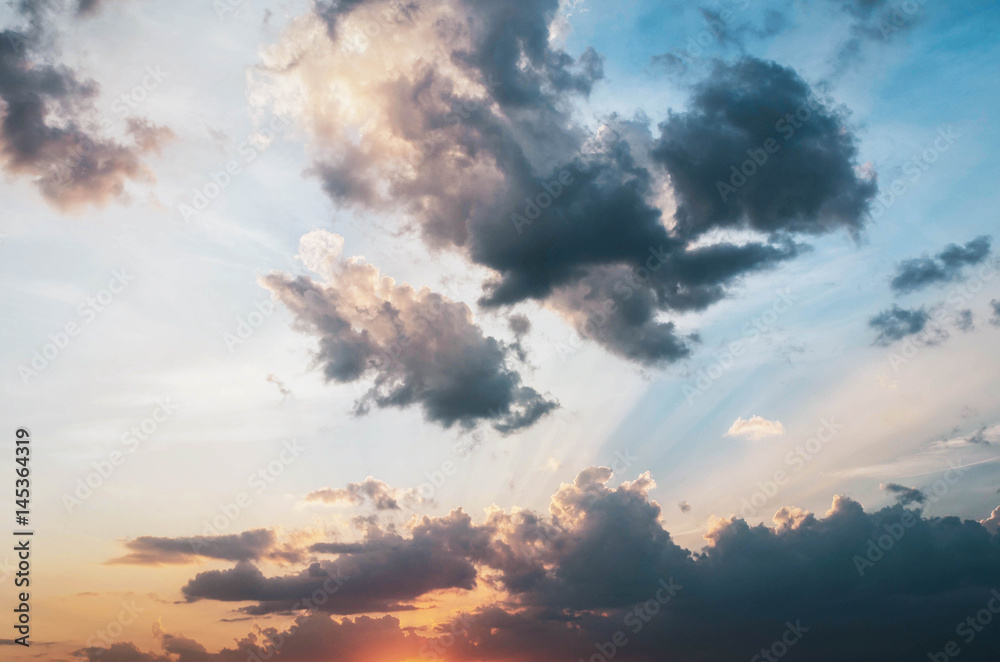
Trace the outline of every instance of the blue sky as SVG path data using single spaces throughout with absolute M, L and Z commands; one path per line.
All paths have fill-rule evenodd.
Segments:
M 877 181 L 879 191 L 859 217 L 861 229 L 793 234 L 799 254 L 725 281 L 725 296 L 700 310 L 659 308 L 655 318 L 691 340 L 689 355 L 658 361 L 628 360 L 620 346 L 579 337 L 571 283 L 494 308 L 483 302 L 484 289 L 503 271 L 489 261 L 490 237 L 475 250 L 443 236 L 420 195 L 380 202 L 330 194 L 338 186 L 379 189 L 413 176 L 392 161 L 405 147 L 396 131 L 422 101 L 390 101 L 376 83 L 425 60 L 456 94 L 485 94 L 420 19 L 405 29 L 383 24 L 356 60 L 326 41 L 320 2 L 243 3 L 220 17 L 209 4 L 120 1 L 82 19 L 65 8 L 44 12 L 46 28 L 30 69 L 56 63 L 98 83 L 99 91 L 70 123 L 84 133 L 108 119 L 107 139 L 127 144 L 130 117 L 168 128 L 171 136 L 149 152 L 133 146 L 149 176 L 126 176 L 114 194 L 85 193 L 80 204 L 45 197 L 40 187 L 50 163 L 17 166 L 5 133 L 1 252 L 5 421 L 32 429 L 35 445 L 35 518 L 60 541 L 38 553 L 38 566 L 51 568 L 38 598 L 41 616 L 74 615 L 55 640 L 77 640 L 96 627 L 73 595 L 90 590 L 80 574 L 90 567 L 105 591 L 128 591 L 138 580 L 165 599 L 162 612 L 214 649 L 246 631 L 246 623 L 204 624 L 224 613 L 203 600 L 184 613 L 175 587 L 192 573 L 172 565 L 154 578 L 128 566 L 104 565 L 130 538 L 194 536 L 262 470 L 269 474 L 285 443 L 295 439 L 304 447 L 223 533 L 262 528 L 358 537 L 349 514 L 304 501 L 306 493 L 376 478 L 399 490 L 417 490 L 451 462 L 458 467 L 412 514 L 442 517 L 459 507 L 479 518 L 487 508 L 548 510 L 552 496 L 585 469 L 633 458 L 610 482 L 615 486 L 649 472 L 663 527 L 687 550 L 701 550 L 714 519 L 740 513 L 740 504 L 780 469 L 791 478 L 747 523 L 769 525 L 782 505 L 824 514 L 835 495 L 849 496 L 870 512 L 896 503 L 889 482 L 926 490 L 955 462 L 969 467 L 958 484 L 922 507 L 926 516 L 985 520 L 997 505 L 996 451 L 1000 438 L 1000 372 L 995 251 L 960 270 L 954 278 L 905 295 L 889 287 L 901 263 L 996 234 L 997 129 L 1000 12 L 991 2 L 923 2 L 890 37 L 861 36 L 856 53 L 843 50 L 864 24 L 843 2 L 737 2 L 700 6 L 669 2 L 564 0 L 548 24 L 547 50 L 568 53 L 576 76 L 588 47 L 601 56 L 603 69 L 580 95 L 540 84 L 538 106 L 506 107 L 499 96 L 482 106 L 508 122 L 529 162 L 570 160 L 579 133 L 605 122 L 630 122 L 630 152 L 652 175 L 665 226 L 680 200 L 680 173 L 657 168 L 649 146 L 679 130 L 668 118 L 692 118 L 699 90 L 737 61 L 775 62 L 804 82 L 857 147 L 852 169 L 857 182 Z M 336 301 L 387 295 L 365 291 L 365 273 L 351 255 L 394 279 L 393 301 L 409 301 L 403 282 L 468 306 L 469 322 L 455 333 L 495 338 L 518 381 L 536 396 L 513 390 L 513 404 L 559 402 L 536 420 L 505 435 L 489 416 L 462 414 L 448 425 L 428 414 L 427 399 L 351 413 L 376 376 L 328 382 L 334 360 L 317 354 L 332 307 L 314 316 L 288 283 L 300 275 Z M 911 310 L 971 312 L 975 328 L 926 342 L 916 333 L 879 346 L 870 320 L 895 304 Z M 176 407 L 91 496 L 70 508 L 65 497 L 165 400 Z M 441 176 L 441 190 L 483 191 L 469 213 L 470 234 L 503 175 L 475 157 Z M 683 72 L 657 63 L 656 57 L 680 51 L 711 29 L 703 12 L 729 9 L 734 16 L 725 39 L 713 38 Z M 784 458 L 832 419 L 844 427 L 799 471 Z M 699 241 L 779 243 L 750 225 L 720 226 Z M 80 332 L 28 379 L 22 369 L 72 322 Z M 332 234 L 342 237 L 344 252 L 330 251 L 328 273 L 311 271 L 304 256 Z M 736 421 L 758 416 L 783 431 L 760 439 L 728 433 Z M 134 278 L 94 314 L 81 312 L 122 270 Z M 142 87 L 151 67 L 165 72 L 126 113 L 112 103 Z M 218 194 L 193 217 L 183 210 L 214 181 Z M 334 178 L 322 171 L 355 148 L 367 150 Z M 8 28 L 26 30 L 27 15 L 4 6 L 0 18 Z M 470 3 L 435 2 L 433 11 L 456 16 Z M 522 340 L 508 324 L 518 314 L 531 321 Z M 146 629 L 130 637 L 147 650 L 158 639 Z M 908 164 L 932 156 L 915 182 Z M 774 311 L 774 320 L 750 332 L 747 325 Z M 527 360 L 514 362 L 513 342 L 520 342 Z M 52 105 L 51 126 L 67 126 Z M 389 383 L 414 377 L 386 372 Z M 230 162 L 240 171 L 218 179 Z M 968 441 L 981 430 L 987 443 Z

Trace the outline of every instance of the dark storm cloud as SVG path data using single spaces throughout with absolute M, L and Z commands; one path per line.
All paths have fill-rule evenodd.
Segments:
M 520 0 L 510 3 L 467 0 L 456 4 L 424 3 L 407 24 L 372 36 L 371 51 L 394 58 L 407 38 L 434 39 L 443 60 L 438 67 L 422 58 L 394 60 L 394 68 L 379 67 L 379 84 L 358 87 L 380 122 L 378 129 L 360 135 L 331 129 L 318 139 L 325 149 L 313 169 L 334 202 L 384 212 L 403 211 L 430 247 L 456 249 L 495 273 L 485 281 L 481 306 L 498 309 L 531 299 L 555 309 L 583 335 L 616 354 L 642 364 L 665 364 L 687 357 L 696 334 L 678 329 L 669 314 L 701 310 L 727 296 L 744 277 L 794 258 L 806 248 L 794 240 L 793 234 L 814 235 L 843 228 L 855 235 L 863 228 L 876 183 L 858 174 L 856 142 L 840 111 L 815 99 L 808 85 L 791 69 L 751 58 L 719 66 L 696 90 L 691 109 L 670 115 L 655 139 L 646 118 L 612 118 L 593 132 L 572 117 L 574 99 L 588 95 L 604 74 L 600 56 L 591 49 L 572 57 L 549 38 L 549 18 L 558 10 L 558 0 Z M 769 137 L 781 144 L 749 182 L 723 200 L 717 188 Z M 725 236 L 706 241 L 705 235 L 720 229 L 752 229 L 759 235 L 738 243 Z M 681 206 L 673 223 L 664 217 L 660 203 L 671 187 Z M 339 57 L 316 54 L 331 71 L 341 66 Z M 318 103 L 316 119 L 325 125 L 334 123 Z M 435 31 L 416 31 L 427 22 Z
M 678 204 L 675 219 L 682 236 L 697 236 L 715 228 L 747 228 L 770 234 L 792 232 L 818 235 L 842 227 L 855 234 L 865 225 L 876 188 L 875 182 L 858 175 L 856 140 L 844 124 L 844 115 L 815 97 L 809 86 L 791 69 L 748 57 L 733 64 L 719 64 L 711 76 L 697 86 L 689 110 L 671 114 L 660 126 L 661 136 L 652 154 L 670 173 Z
M 895 483 L 881 484 L 880 489 L 894 494 L 898 504 L 905 506 L 915 504 L 921 504 L 925 502 L 926 496 L 922 491 Z
M 112 563 L 145 565 L 176 564 L 190 563 L 199 557 L 235 561 L 243 561 L 263 558 L 276 547 L 276 537 L 274 531 L 267 529 L 257 529 L 234 535 L 171 538 L 143 536 L 127 541 L 124 545 L 129 553 L 112 561 Z
M 931 320 L 930 314 L 922 307 L 915 309 L 906 309 L 894 304 L 892 308 L 882 311 L 869 320 L 869 326 L 878 332 L 874 344 L 885 346 L 909 336 L 922 333 Z
M 99 90 L 96 82 L 82 79 L 72 69 L 52 63 L 44 12 L 47 5 L 40 3 L 21 3 L 20 10 L 32 25 L 28 30 L 7 29 L 0 32 L 0 94 L 3 116 L 0 126 L 0 161 L 7 173 L 30 178 L 48 202 L 62 210 L 71 211 L 87 205 L 102 206 L 124 195 L 126 181 L 152 181 L 153 175 L 142 159 L 143 155 L 156 150 L 172 133 L 167 129 L 134 119 L 126 124 L 126 132 L 132 139 L 131 145 L 101 136 L 111 123 L 105 119 L 98 128 L 93 118 L 93 102 Z
M 358 544 L 318 543 L 312 549 L 340 555 L 334 561 L 315 563 L 298 574 L 268 578 L 247 562 L 228 570 L 200 574 L 183 589 L 187 598 L 258 603 L 246 609 L 255 614 L 309 607 L 313 626 L 325 630 L 340 625 L 323 614 L 404 609 L 409 601 L 445 587 L 467 591 L 484 581 L 500 596 L 410 642 L 424 645 L 422 657 L 454 661 L 514 659 L 525 662 L 572 662 L 589 658 L 619 630 L 628 638 L 627 646 L 616 645 L 615 659 L 638 662 L 654 659 L 749 659 L 781 636 L 790 623 L 803 634 L 795 645 L 796 656 L 819 662 L 917 659 L 955 639 L 956 625 L 990 605 L 1000 614 L 1000 541 L 991 518 L 979 522 L 951 517 L 929 517 L 898 504 L 869 514 L 855 501 L 839 495 L 823 517 L 795 508 L 779 507 L 770 524 L 753 525 L 737 517 L 710 520 L 704 549 L 695 554 L 678 546 L 661 524 L 662 512 L 648 494 L 656 486 L 647 473 L 614 489 L 607 486 L 612 471 L 592 466 L 553 496 L 547 516 L 528 510 L 492 510 L 481 525 L 460 511 L 414 522 L 410 538 L 372 527 Z M 985 628 L 962 650 L 964 659 L 986 662 L 1000 644 L 1000 628 Z M 317 648 L 310 657 L 279 646 L 274 660 L 329 660 L 327 648 Z M 399 636 L 397 621 L 384 621 L 386 636 Z M 206 662 L 230 659 L 225 651 L 202 658 Z M 955 481 L 960 469 L 947 473 L 942 480 Z M 364 646 L 378 646 L 377 636 Z
M 309 278 L 273 273 L 262 281 L 293 313 L 300 328 L 320 338 L 317 359 L 328 381 L 344 383 L 370 378 L 375 382 L 356 403 L 355 412 L 362 415 L 375 408 L 420 406 L 428 419 L 447 427 L 457 424 L 470 429 L 483 420 L 505 435 L 530 426 L 559 405 L 525 384 L 513 366 L 518 353 L 502 341 L 487 335 L 473 322 L 470 308 L 426 289 L 417 291 L 405 284 L 379 289 L 381 277 L 372 266 L 348 260 L 326 286 Z
M 435 590 L 458 588 L 469 590 L 475 586 L 477 572 L 473 563 L 482 557 L 488 544 L 488 534 L 473 526 L 469 517 L 458 510 L 446 517 L 423 521 L 414 528 L 412 537 L 407 539 L 391 533 L 380 533 L 357 545 L 337 546 L 314 545 L 311 551 L 338 553 L 337 560 L 317 562 L 297 574 L 266 578 L 259 569 L 250 563 L 241 563 L 229 570 L 200 573 L 182 589 L 187 600 L 207 599 L 234 602 L 255 601 L 257 605 L 245 609 L 248 613 L 261 614 L 307 608 L 340 614 L 413 609 L 406 602 Z M 312 597 L 318 592 L 328 596 L 320 601 Z
M 985 235 L 976 238 L 963 245 L 951 244 L 933 257 L 927 256 L 905 260 L 899 264 L 890 284 L 893 291 L 900 295 L 920 290 L 934 284 L 951 282 L 962 278 L 964 267 L 982 264 L 991 253 L 991 238 Z

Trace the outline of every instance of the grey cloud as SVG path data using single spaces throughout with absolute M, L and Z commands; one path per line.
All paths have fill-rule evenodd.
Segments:
M 927 256 L 905 260 L 899 264 L 890 284 L 893 291 L 899 294 L 904 294 L 920 290 L 933 284 L 952 282 L 962 277 L 964 268 L 982 263 L 991 253 L 991 237 L 983 235 L 968 242 L 963 246 L 952 243 L 932 258 Z
M 873 317 L 869 321 L 869 326 L 878 332 L 874 344 L 885 346 L 909 336 L 921 333 L 928 325 L 931 319 L 929 313 L 922 307 L 915 309 L 906 309 L 894 304 L 891 308 L 883 311 Z
M 408 610 L 414 608 L 405 603 L 432 591 L 455 588 L 470 590 L 475 587 L 477 572 L 473 562 L 481 558 L 488 543 L 488 535 L 472 525 L 470 517 L 456 510 L 446 517 L 423 521 L 415 527 L 411 538 L 405 539 L 395 534 L 378 532 L 359 544 L 347 546 L 321 543 L 312 546 L 311 550 L 318 553 L 337 553 L 337 560 L 316 562 L 300 573 L 268 578 L 254 565 L 244 562 L 229 570 L 200 573 L 182 588 L 187 600 L 209 599 L 232 602 L 255 601 L 258 605 L 245 608 L 246 613 L 263 614 L 304 608 L 303 604 L 316 604 L 316 610 L 340 614 Z M 329 597 L 320 604 L 307 602 L 319 590 Z
M 405 491 L 393 488 L 385 482 L 370 476 L 361 482 L 350 483 L 344 488 L 333 489 L 328 487 L 305 494 L 304 500 L 308 502 L 317 502 L 327 504 L 349 503 L 356 505 L 369 504 L 377 510 L 382 511 L 391 511 L 400 510 L 400 500 L 415 506 L 424 500 L 413 490 Z
M 926 496 L 922 491 L 895 483 L 881 484 L 879 488 L 895 495 L 898 504 L 905 506 L 924 503 Z
M 855 234 L 864 227 L 877 186 L 874 181 L 858 176 L 856 140 L 847 128 L 843 114 L 816 98 L 808 85 L 793 70 L 771 62 L 745 58 L 733 64 L 718 64 L 710 78 L 696 86 L 689 110 L 672 114 L 660 125 L 661 137 L 652 154 L 669 171 L 678 203 L 675 219 L 682 236 L 697 236 L 715 228 L 747 228 L 766 233 L 795 233 L 818 234 L 842 227 Z
M 990 320 L 991 325 L 1000 327 L 1000 300 L 995 299 L 990 301 L 990 305 L 992 313 Z
M 216 536 L 167 538 L 163 537 L 141 536 L 128 541 L 124 545 L 128 552 L 125 556 L 112 560 L 111 563 L 144 565 L 177 564 L 191 563 L 199 557 L 235 561 L 241 561 L 264 558 L 276 548 L 276 537 L 274 531 L 267 529 L 256 529 L 237 534 Z
M 498 309 L 532 299 L 557 311 L 584 335 L 617 355 L 642 364 L 664 364 L 686 357 L 697 334 L 676 328 L 670 313 L 701 310 L 725 297 L 745 275 L 775 267 L 807 249 L 791 237 L 845 229 L 855 235 L 863 228 L 876 183 L 857 174 L 857 148 L 842 112 L 822 103 L 805 107 L 812 115 L 786 142 L 775 124 L 813 98 L 810 88 L 793 70 L 751 58 L 721 65 L 697 87 L 689 110 L 670 114 L 655 139 L 644 116 L 629 120 L 614 116 L 594 133 L 575 121 L 570 110 L 574 99 L 588 94 L 603 75 L 600 56 L 591 49 L 574 58 L 549 41 L 548 18 L 558 9 L 558 0 L 521 0 L 511 3 L 466 0 L 456 4 L 426 3 L 390 35 L 392 58 L 409 35 L 432 40 L 444 55 L 438 67 L 424 59 L 398 61 L 374 90 L 368 85 L 363 91 L 386 122 L 357 140 L 331 130 L 317 140 L 325 147 L 313 170 L 334 202 L 382 212 L 404 211 L 430 247 L 456 249 L 495 273 L 485 281 L 481 306 Z M 751 182 L 723 202 L 715 183 L 771 136 L 783 145 Z M 744 245 L 723 239 L 712 245 L 692 244 L 714 229 L 750 228 L 762 236 Z M 671 185 L 681 206 L 673 222 L 664 218 L 659 201 Z M 358 372 L 356 348 L 332 362 Z M 276 76 L 295 74 L 275 61 Z M 373 36 L 371 52 L 378 52 L 380 35 Z M 331 56 L 330 69 L 339 68 L 338 56 Z
M 347 383 L 371 377 L 375 382 L 355 404 L 356 414 L 365 414 L 372 408 L 420 406 L 429 420 L 447 427 L 457 424 L 470 429 L 483 420 L 505 435 L 530 426 L 557 407 L 557 403 L 524 384 L 513 366 L 517 353 L 508 345 L 485 333 L 473 322 L 469 307 L 426 289 L 416 291 L 408 285 L 378 285 L 382 279 L 375 268 L 357 261 L 344 261 L 328 285 L 310 279 L 273 272 L 261 281 L 294 313 L 299 328 L 320 338 L 317 359 L 328 381 Z
M 259 602 L 246 610 L 259 614 L 295 608 L 295 602 L 318 590 L 322 579 L 346 575 L 336 592 L 308 618 L 360 609 L 380 611 L 405 608 L 411 599 L 446 586 L 469 591 L 481 580 L 507 595 L 428 633 L 424 645 L 446 632 L 452 633 L 445 660 L 515 659 L 530 662 L 571 662 L 594 655 L 595 647 L 632 623 L 642 622 L 642 632 L 615 656 L 628 662 L 662 659 L 665 650 L 678 660 L 746 658 L 781 634 L 790 620 L 809 631 L 795 646 L 802 658 L 824 662 L 847 659 L 860 662 L 919 657 L 953 639 L 956 625 L 988 604 L 1000 579 L 1000 538 L 980 522 L 949 517 L 926 517 L 899 504 L 869 513 L 848 497 L 838 496 L 823 517 L 789 506 L 778 509 L 769 525 L 752 525 L 735 516 L 709 521 L 705 547 L 695 554 L 678 546 L 661 526 L 662 511 L 648 495 L 656 486 L 647 473 L 614 489 L 607 486 L 612 470 L 592 466 L 553 496 L 547 516 L 528 510 L 493 510 L 479 526 L 459 511 L 415 522 L 410 539 L 371 528 L 363 541 L 346 546 L 313 545 L 315 551 L 339 554 L 337 560 L 315 564 L 297 575 L 267 578 L 246 562 L 229 571 L 201 573 L 183 589 L 188 598 Z M 972 661 L 986 662 L 1000 644 L 1000 631 L 986 628 L 962 654 Z M 323 659 L 293 656 L 282 648 L 275 659 Z
M 135 118 L 126 124 L 126 131 L 133 141 L 129 144 L 102 137 L 101 131 L 93 127 L 93 102 L 99 91 L 97 82 L 81 79 L 76 72 L 62 65 L 49 63 L 51 56 L 43 3 L 22 3 L 20 10 L 33 26 L 25 32 L 9 28 L 0 32 L 0 99 L 3 103 L 3 118 L 0 124 L 0 161 L 7 172 L 30 179 L 50 204 L 64 211 L 73 211 L 87 205 L 103 206 L 124 195 L 125 183 L 130 180 L 144 182 L 153 181 L 153 174 L 143 161 L 143 156 L 158 149 L 173 134 L 167 129 Z M 54 120 L 57 115 L 67 120 L 63 124 Z

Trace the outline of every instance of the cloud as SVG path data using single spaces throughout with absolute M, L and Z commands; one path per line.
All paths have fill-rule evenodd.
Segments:
M 990 319 L 991 325 L 1000 327 L 1000 300 L 994 299 L 990 301 L 990 306 L 992 310 L 992 315 Z
M 995 535 L 1000 534 L 1000 506 L 998 506 L 991 514 L 988 518 L 980 521 L 980 524 L 989 531 Z
M 611 469 L 592 466 L 555 492 L 546 515 L 523 509 L 490 509 L 480 524 L 458 509 L 443 517 L 425 517 L 408 525 L 407 536 L 373 527 L 357 543 L 314 543 L 314 552 L 338 555 L 334 561 L 314 562 L 299 573 L 268 578 L 247 561 L 230 570 L 201 573 L 182 589 L 188 598 L 257 603 L 242 610 L 258 614 L 302 608 L 311 594 L 323 597 L 295 621 L 302 634 L 273 631 L 273 660 L 319 661 L 325 659 L 411 659 L 419 656 L 406 646 L 424 647 L 420 657 L 457 661 L 490 659 L 532 662 L 571 662 L 594 655 L 595 648 L 622 630 L 629 645 L 617 649 L 616 658 L 628 662 L 661 659 L 665 649 L 678 659 L 730 659 L 747 656 L 781 633 L 790 619 L 809 631 L 795 647 L 799 656 L 820 662 L 917 658 L 953 638 L 955 625 L 987 605 L 1000 578 L 1000 545 L 985 523 L 951 517 L 929 517 L 898 504 L 869 513 L 849 497 L 837 496 L 824 516 L 788 506 L 778 509 L 770 524 L 751 524 L 735 516 L 711 519 L 702 551 L 694 553 L 679 547 L 661 525 L 662 511 L 649 494 L 656 486 L 649 474 L 610 488 Z M 336 621 L 326 615 L 408 608 L 411 600 L 448 587 L 467 594 L 482 583 L 490 587 L 481 602 L 418 636 L 405 634 L 395 619 Z M 341 629 L 361 623 L 382 629 L 340 656 L 329 652 Z M 964 653 L 971 660 L 988 660 L 1000 643 L 1000 630 L 984 629 Z M 238 654 L 228 649 L 193 659 L 210 662 L 247 659 L 243 639 Z M 378 647 L 390 640 L 401 648 L 390 655 Z M 875 541 L 891 533 L 893 545 L 880 548 Z
M 113 0 L 78 0 L 76 12 L 78 16 L 93 16 L 100 12 L 103 7 Z
M 473 525 L 468 515 L 457 509 L 446 517 L 431 519 L 425 518 L 413 526 L 410 538 L 372 528 L 361 543 L 316 543 L 309 548 L 312 553 L 338 555 L 335 560 L 314 562 L 301 572 L 268 578 L 253 564 L 243 561 L 230 570 L 217 570 L 200 573 L 183 587 L 182 592 L 189 601 L 207 599 L 231 602 L 257 602 L 243 611 L 256 615 L 309 608 L 330 613 L 347 614 L 411 610 L 412 606 L 405 603 L 433 591 L 451 589 L 471 590 L 476 584 L 477 573 L 474 563 L 482 558 L 488 548 L 488 535 Z M 314 598 L 321 593 L 325 598 Z
M 974 330 L 975 326 L 973 312 L 969 309 L 963 309 L 965 310 L 958 311 L 956 325 L 962 332 L 970 332 Z
M 109 648 L 91 647 L 78 650 L 73 654 L 88 662 L 167 662 L 173 660 L 180 662 L 244 662 L 248 660 L 269 659 L 302 662 L 319 662 L 323 660 L 336 660 L 346 662 L 368 662 L 373 659 L 386 660 L 418 659 L 420 648 L 424 641 L 420 636 L 403 630 L 397 618 L 391 616 L 346 618 L 338 621 L 325 614 L 308 614 L 299 617 L 286 629 L 256 627 L 257 631 L 237 640 L 234 648 L 226 648 L 216 653 L 208 653 L 203 645 L 188 638 L 160 631 L 156 633 L 161 647 L 167 655 L 140 652 L 132 643 L 115 643 Z
M 274 272 L 263 278 L 261 283 L 294 313 L 298 328 L 320 338 L 317 360 L 329 382 L 348 383 L 371 378 L 374 383 L 355 404 L 355 413 L 364 415 L 372 408 L 421 406 L 427 419 L 449 428 L 456 423 L 467 429 L 485 421 L 504 434 L 528 428 L 559 405 L 525 384 L 514 367 L 518 352 L 475 326 L 470 308 L 425 288 L 418 290 L 387 277 L 358 257 L 338 261 L 331 252 L 322 272 L 326 282 Z M 318 269 L 316 245 L 339 252 L 343 239 L 326 231 L 315 231 L 303 237 L 300 252 Z
M 779 436 L 784 434 L 785 430 L 783 424 L 779 421 L 770 421 L 760 416 L 755 415 L 748 419 L 744 420 L 741 416 L 737 418 L 726 433 L 727 436 L 742 436 L 754 440 L 759 440 L 769 436 Z
M 880 489 L 894 494 L 896 499 L 899 504 L 905 506 L 915 504 L 924 504 L 926 496 L 922 491 L 895 483 L 880 484 Z
M 893 291 L 898 294 L 905 294 L 920 290 L 934 284 L 951 282 L 961 278 L 965 267 L 982 263 L 990 255 L 991 245 L 991 237 L 983 235 L 968 242 L 963 246 L 952 243 L 934 257 L 927 256 L 905 260 L 899 264 L 890 284 Z
M 267 529 L 257 529 L 237 534 L 216 536 L 171 538 L 143 536 L 127 541 L 124 545 L 129 553 L 110 562 L 117 564 L 153 565 L 168 564 L 184 564 L 196 562 L 200 557 L 233 561 L 242 561 L 263 558 L 276 548 L 276 537 L 274 531 Z
M 707 79 L 695 87 L 690 109 L 685 112 L 671 113 L 660 126 L 661 135 L 652 155 L 670 172 L 677 201 L 675 219 L 678 231 L 685 236 L 697 236 L 717 228 L 750 229 L 769 234 L 793 232 L 818 235 L 841 227 L 857 234 L 866 222 L 871 202 L 877 189 L 875 182 L 858 175 L 857 143 L 845 124 L 845 114 L 821 101 L 795 71 L 772 62 L 746 57 L 733 64 L 719 64 Z
M 309 136 L 316 163 L 312 170 L 336 204 L 402 220 L 402 228 L 416 230 L 431 249 L 451 249 L 492 272 L 483 283 L 482 307 L 505 308 L 531 299 L 557 312 L 581 335 L 616 355 L 643 365 L 663 365 L 688 357 L 698 334 L 680 328 L 671 316 L 704 309 L 726 297 L 745 276 L 775 267 L 807 250 L 794 237 L 844 229 L 855 235 L 863 227 L 877 185 L 858 174 L 857 151 L 843 112 L 821 101 L 805 107 L 810 115 L 750 183 L 723 201 L 715 187 L 768 136 L 783 141 L 781 119 L 815 97 L 794 70 L 751 58 L 721 65 L 697 87 L 690 110 L 670 113 L 654 138 L 648 117 L 609 116 L 597 129 L 579 124 L 571 108 L 604 77 L 601 56 L 589 49 L 572 56 L 550 38 L 549 20 L 559 8 L 558 0 L 520 0 L 516 3 L 428 0 L 401 19 L 383 20 L 358 49 L 350 39 L 389 8 L 388 2 L 336 5 L 332 32 L 327 4 L 297 20 L 264 56 L 265 77 L 255 79 L 258 96 L 293 112 Z M 752 237 L 736 242 L 718 231 L 750 229 Z
M 891 308 L 881 312 L 869 320 L 869 326 L 878 332 L 874 343 L 883 346 L 887 346 L 898 340 L 923 332 L 931 320 L 930 316 L 923 307 L 915 309 L 906 309 L 894 304 Z
M 328 487 L 310 492 L 304 496 L 304 501 L 335 505 L 345 503 L 356 505 L 369 504 L 379 511 L 391 511 L 400 510 L 400 500 L 412 506 L 422 504 L 423 500 L 416 490 L 401 490 L 393 488 L 384 482 L 368 476 L 363 482 L 349 483 L 346 488 L 333 489 Z
M 842 73 L 861 59 L 863 45 L 872 42 L 887 43 L 900 36 L 905 34 L 924 19 L 923 2 L 901 3 L 894 0 L 829 0 L 837 5 L 851 17 L 848 39 L 843 43 L 835 58 L 836 74 Z
M 29 178 L 49 203 L 63 211 L 76 211 L 88 205 L 104 206 L 113 200 L 125 198 L 126 181 L 151 182 L 155 178 L 142 157 L 159 150 L 161 144 L 174 135 L 169 129 L 153 125 L 142 119 L 132 118 L 126 121 L 125 132 L 131 139 L 126 143 L 104 136 L 112 124 L 106 119 L 97 126 L 93 103 L 100 89 L 96 82 L 82 79 L 71 68 L 53 63 L 43 4 L 21 3 L 19 9 L 32 25 L 23 31 L 10 28 L 0 31 L 0 164 L 9 174 Z
M 266 381 L 270 383 L 274 383 L 278 388 L 283 397 L 282 396 L 282 401 L 290 397 L 294 397 L 294 395 L 290 389 L 285 385 L 283 381 L 278 378 L 273 374 L 268 374 L 266 377 Z
M 682 501 L 677 505 L 682 513 L 688 513 L 691 509 L 691 505 L 686 501 Z

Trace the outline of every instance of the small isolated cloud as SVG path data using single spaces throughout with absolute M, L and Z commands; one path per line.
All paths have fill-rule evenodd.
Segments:
M 348 484 L 345 488 L 336 489 L 328 487 L 307 493 L 303 501 L 333 505 L 345 504 L 360 505 L 369 504 L 379 511 L 400 510 L 400 503 L 407 505 L 416 505 L 424 501 L 415 490 L 402 490 L 394 488 L 382 481 L 369 476 L 363 481 Z
M 125 542 L 124 546 L 128 552 L 125 556 L 110 560 L 109 564 L 147 565 L 186 564 L 197 562 L 201 558 L 205 558 L 240 562 L 264 558 L 275 552 L 277 543 L 275 533 L 268 529 L 255 529 L 238 534 L 201 537 L 180 537 L 176 538 L 143 536 Z
M 956 326 L 963 332 L 971 332 L 975 327 L 973 312 L 969 309 L 958 311 L 956 322 Z
M 905 294 L 923 289 L 931 285 L 951 282 L 960 278 L 965 267 L 982 263 L 990 255 L 991 245 L 991 237 L 983 235 L 968 242 L 963 246 L 950 244 L 933 257 L 927 256 L 905 260 L 897 266 L 896 272 L 890 284 L 893 291 L 898 294 Z
M 726 436 L 740 436 L 754 440 L 759 440 L 769 436 L 778 436 L 783 435 L 785 431 L 783 424 L 779 421 L 770 421 L 760 416 L 754 415 L 749 419 L 737 418 L 726 433 Z
M 875 345 L 887 346 L 906 337 L 923 332 L 931 320 L 930 314 L 922 307 L 914 309 L 906 309 L 894 304 L 891 308 L 880 312 L 869 320 L 869 326 L 878 332 L 875 341 Z
M 292 391 L 285 385 L 283 381 L 278 378 L 273 374 L 267 374 L 266 381 L 270 383 L 274 383 L 278 388 L 282 396 L 282 401 L 290 397 L 294 397 Z
M 896 499 L 897 503 L 904 506 L 916 503 L 920 504 L 924 503 L 926 497 L 920 490 L 895 483 L 880 484 L 880 489 L 894 494 Z
M 688 513 L 691 509 L 691 505 L 686 501 L 682 501 L 677 505 L 682 513 Z

